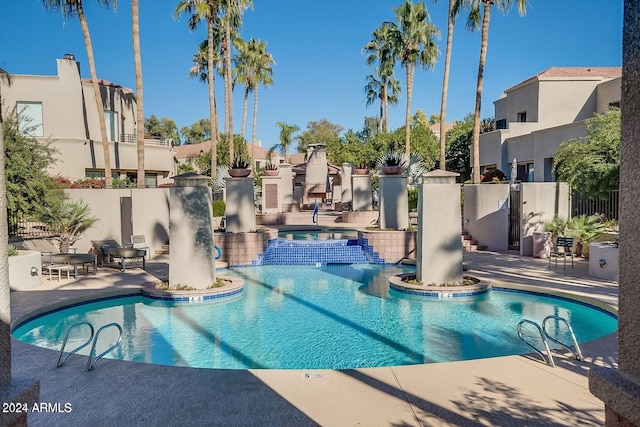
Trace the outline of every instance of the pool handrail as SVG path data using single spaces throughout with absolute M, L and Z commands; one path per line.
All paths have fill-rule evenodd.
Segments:
M 85 370 L 85 372 L 91 371 L 94 367 L 98 360 L 99 360 L 105 355 L 117 347 L 121 343 L 122 339 L 123 331 L 121 326 L 117 323 L 113 322 L 100 327 L 97 331 L 93 340 L 93 343 L 89 353 L 89 358 Z M 100 333 L 105 329 L 111 327 L 116 327 L 119 332 L 119 336 L 115 343 L 111 344 L 107 349 L 98 355 L 94 357 L 93 356 L 98 338 Z
M 518 323 L 517 328 L 517 333 L 520 339 L 540 355 L 545 363 L 555 368 L 555 364 L 549 347 L 543 331 L 541 327 L 536 323 L 532 321 L 527 319 L 523 319 Z M 545 357 L 544 353 L 534 345 L 527 341 L 522 335 L 522 325 L 526 323 L 535 326 L 539 333 L 546 350 L 547 356 Z
M 582 354 L 575 335 L 573 330 L 568 321 L 564 318 L 557 315 L 549 315 L 543 319 L 542 324 L 542 329 L 546 338 L 561 346 L 567 350 L 573 353 L 574 359 L 580 361 L 584 361 L 584 358 Z M 573 341 L 574 349 L 572 349 L 567 345 L 563 343 L 557 339 L 553 337 L 547 332 L 546 327 L 547 321 L 553 319 L 564 323 L 567 327 Z
M 63 342 L 57 362 L 56 367 L 62 367 L 66 361 L 69 357 L 77 352 L 91 343 L 94 337 L 94 328 L 92 324 L 86 321 L 82 321 L 74 324 L 69 327 L 66 332 L 64 337 Z M 88 340 L 82 344 L 71 351 L 63 358 L 64 350 L 66 346 L 70 333 L 73 329 L 83 325 L 87 325 L 90 329 L 90 336 Z

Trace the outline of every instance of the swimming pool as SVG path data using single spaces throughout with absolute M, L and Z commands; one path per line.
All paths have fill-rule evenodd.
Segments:
M 546 315 L 557 314 L 569 320 L 580 342 L 588 341 L 615 331 L 618 323 L 614 316 L 586 305 L 566 300 L 519 292 L 493 291 L 479 296 L 450 300 L 405 296 L 388 289 L 388 275 L 412 270 L 406 267 L 357 264 L 351 265 L 297 266 L 267 266 L 231 269 L 224 273 L 245 278 L 245 291 L 229 300 L 203 304 L 167 303 L 136 296 L 107 300 L 76 306 L 35 318 L 18 326 L 12 333 L 16 339 L 47 348 L 59 349 L 62 335 L 71 324 L 85 320 L 97 327 L 115 321 L 123 326 L 124 338 L 120 347 L 106 357 L 149 363 L 204 368 L 244 369 L 249 368 L 284 369 L 341 369 L 443 362 L 530 353 L 531 349 L 521 342 L 516 333 L 516 324 L 525 317 L 540 323 Z M 562 324 L 553 326 L 563 332 Z M 75 337 L 74 342 L 82 342 L 81 337 Z M 571 342 L 562 332 L 564 341 Z
M 358 237 L 357 230 L 349 229 L 314 229 L 310 230 L 297 230 L 281 231 L 277 234 L 279 239 L 290 240 L 329 240 L 352 239 L 357 239 Z

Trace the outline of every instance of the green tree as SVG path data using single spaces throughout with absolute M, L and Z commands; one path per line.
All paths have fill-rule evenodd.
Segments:
M 42 0 L 45 8 L 50 11 L 62 11 L 63 15 L 68 18 L 77 16 L 82 29 L 89 65 L 93 89 L 95 97 L 103 148 L 104 163 L 105 169 L 105 184 L 107 188 L 111 188 L 112 184 L 112 178 L 110 154 L 110 143 L 108 139 L 103 102 L 96 70 L 92 44 L 88 26 L 83 6 L 83 0 Z M 114 10 L 116 5 L 116 0 L 95 0 L 108 8 L 113 2 Z
M 164 118 L 158 119 L 155 115 L 151 115 L 150 117 L 144 120 L 144 133 L 146 138 L 154 138 L 172 141 L 172 145 L 180 145 L 180 134 L 174 120 L 169 118 Z M 209 130 L 210 132 L 210 126 L 208 126 Z
M 428 22 L 429 16 L 426 7 L 422 2 L 414 5 L 411 1 L 407 0 L 404 4 L 393 9 L 396 16 L 396 21 L 392 37 L 394 54 L 405 69 L 406 79 L 406 92 L 407 96 L 405 118 L 405 154 L 410 155 L 411 150 L 410 135 L 411 105 L 414 76 L 416 65 L 426 69 L 432 69 L 437 61 L 439 50 L 434 38 L 439 37 L 439 30 L 432 24 Z
M 470 154 L 472 141 L 473 127 L 473 114 L 468 114 L 463 121 L 456 122 L 453 128 L 446 133 L 447 144 L 446 145 L 446 170 L 459 173 L 461 182 L 465 182 L 471 179 L 471 159 Z
M 567 140 L 559 146 L 554 159 L 554 164 L 559 180 L 568 182 L 574 191 L 593 198 L 605 198 L 612 189 L 618 188 L 619 181 L 620 165 L 621 114 L 619 109 L 613 108 L 604 113 L 598 114 L 586 121 L 587 135 L 583 137 Z
M 209 102 L 211 133 L 211 163 L 210 173 L 213 182 L 217 168 L 216 162 L 217 156 L 218 135 L 216 105 L 215 100 L 214 75 L 215 63 L 216 56 L 214 38 L 214 27 L 220 8 L 220 4 L 219 0 L 183 0 L 178 3 L 174 12 L 174 16 L 178 17 L 183 14 L 188 15 L 188 27 L 190 31 L 194 31 L 201 21 L 206 21 L 207 33 L 207 79 L 209 90 Z
M 131 0 L 132 12 L 132 36 L 133 42 L 134 62 L 136 85 L 136 101 L 137 111 L 136 109 L 137 133 L 137 188 L 145 188 L 145 178 L 144 125 L 143 98 L 143 83 L 142 66 L 140 50 L 139 10 L 139 0 Z
M 55 156 L 57 152 L 49 143 L 40 143 L 34 138 L 20 133 L 17 115 L 14 110 L 3 122 L 4 160 L 6 164 L 4 176 L 6 180 L 6 200 L 8 212 L 13 215 L 39 215 L 44 207 L 50 206 L 63 198 L 62 192 L 58 188 L 46 172 L 56 161 Z M 28 127 L 28 123 L 22 127 Z
M 280 129 L 279 137 L 280 143 L 276 145 L 269 150 L 269 156 L 275 150 L 279 150 L 283 152 L 285 157 L 285 162 L 289 163 L 288 151 L 293 142 L 299 139 L 299 137 L 293 135 L 301 129 L 297 125 L 293 125 L 287 124 L 283 122 L 277 122 L 276 124 Z
M 330 122 L 324 118 L 318 121 L 311 121 L 307 124 L 307 128 L 300 136 L 300 140 L 298 146 L 298 152 L 305 152 L 310 145 L 317 144 L 328 144 L 337 140 L 340 134 L 343 130 L 342 126 Z
M 68 200 L 64 200 L 54 205 L 46 208 L 41 216 L 41 220 L 47 225 L 49 229 L 57 233 L 57 235 L 54 239 L 58 242 L 60 253 L 68 253 L 70 248 L 80 237 L 83 233 L 97 221 L 97 218 L 91 216 L 89 206 L 82 201 L 78 202 Z
M 470 30 L 476 30 L 481 27 L 481 43 L 479 64 L 477 78 L 472 145 L 472 152 L 473 164 L 472 168 L 473 176 L 473 183 L 480 183 L 479 150 L 479 139 L 481 123 L 481 106 L 484 72 L 488 42 L 489 26 L 492 6 L 496 6 L 501 12 L 506 13 L 515 1 L 517 3 L 519 12 L 522 17 L 526 12 L 526 8 L 527 0 L 455 0 L 459 3 L 469 9 L 469 13 L 466 26 Z M 482 5 L 482 15 L 480 11 Z
M 0 244 L 0 341 L 4 343 L 0 348 L 0 359 L 4 361 L 0 371 L 0 387 L 7 387 L 11 382 L 11 335 L 10 331 L 11 315 L 8 256 L 8 245 L 4 244 Z M 5 173 L 5 156 L 0 156 L 0 242 L 8 242 L 7 193 Z M 2 87 L 5 80 L 10 86 L 11 82 L 10 75 L 0 67 L 0 153 L 4 153 L 5 149 L 3 108 L 2 95 Z
M 180 132 L 185 144 L 196 144 L 201 143 L 213 138 L 211 130 L 211 120 L 203 118 L 195 122 L 190 126 L 185 126 L 181 128 Z
M 395 57 L 394 53 L 393 38 L 395 28 L 392 23 L 385 22 L 377 29 L 372 34 L 373 38 L 364 46 L 363 51 L 369 54 L 366 59 L 367 66 L 374 65 L 374 74 L 367 77 L 367 80 L 371 83 L 375 83 L 372 88 L 377 92 L 381 103 L 380 110 L 379 132 L 389 132 L 388 113 L 388 105 L 391 101 L 394 105 L 397 103 L 397 95 L 401 94 L 399 83 L 394 77 Z M 364 87 L 367 94 L 367 105 L 370 105 L 369 98 L 371 93 L 370 88 Z M 393 101 L 394 92 L 396 97 Z M 391 88 L 391 94 L 388 92 Z

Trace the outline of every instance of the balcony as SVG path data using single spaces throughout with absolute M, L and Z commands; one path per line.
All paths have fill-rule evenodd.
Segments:
M 144 141 L 145 145 L 172 146 L 173 139 L 169 138 L 145 138 Z M 121 134 L 120 142 L 125 143 L 137 144 L 137 134 Z

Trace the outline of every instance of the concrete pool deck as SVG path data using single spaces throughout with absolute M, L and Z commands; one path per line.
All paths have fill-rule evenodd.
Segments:
M 71 404 L 71 412 L 29 414 L 29 424 L 36 426 L 79 425 L 177 426 L 202 425 L 274 426 L 361 426 L 570 425 L 604 425 L 604 404 L 589 392 L 587 376 L 590 366 L 615 366 L 617 359 L 617 334 L 612 334 L 581 346 L 587 362 L 580 362 L 555 354 L 556 369 L 543 364 L 537 356 L 513 356 L 460 362 L 339 371 L 329 370 L 212 370 L 162 366 L 105 359 L 99 361 L 94 371 L 83 373 L 86 356 L 71 357 L 63 368 L 55 368 L 58 353 L 12 340 L 13 378 L 33 378 L 41 381 L 40 402 Z M 590 297 L 617 308 L 617 283 L 589 277 L 587 260 L 576 260 L 574 269 L 548 269 L 546 260 L 518 256 L 513 253 L 464 252 L 464 261 L 469 273 L 495 283 L 528 285 Z M 76 298 L 88 298 L 104 293 L 131 290 L 166 273 L 167 256 L 153 258 L 147 265 L 147 273 L 134 267 L 125 273 L 102 267 L 96 276 L 82 274 L 78 280 L 43 281 L 43 285 L 32 290 L 11 293 L 12 319 L 16 319 L 42 307 Z

